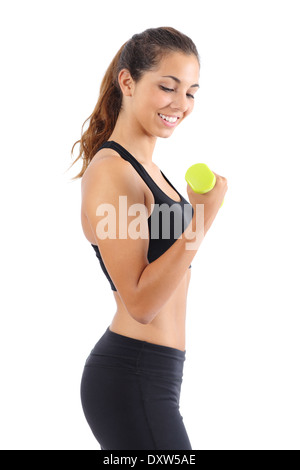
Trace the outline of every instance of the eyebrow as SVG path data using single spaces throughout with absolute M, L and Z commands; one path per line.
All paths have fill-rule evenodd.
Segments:
M 180 79 L 177 78 L 177 77 L 170 75 L 168 76 L 161 76 L 164 78 L 170 78 L 177 82 L 177 83 L 181 83 Z M 194 84 L 193 86 L 192 84 L 190 88 L 195 87 L 200 88 L 200 85 L 198 84 Z

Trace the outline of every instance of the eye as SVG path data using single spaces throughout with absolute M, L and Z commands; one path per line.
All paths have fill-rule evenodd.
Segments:
M 172 92 L 175 90 L 173 89 L 172 89 L 165 87 L 161 85 L 160 88 L 164 91 L 168 92 Z
M 166 92 L 173 92 L 176 90 L 168 88 L 164 86 L 160 85 L 160 89 L 161 89 Z M 188 97 L 192 99 L 196 99 L 195 98 L 193 94 L 187 94 Z

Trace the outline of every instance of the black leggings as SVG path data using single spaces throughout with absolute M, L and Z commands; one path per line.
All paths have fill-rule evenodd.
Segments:
M 102 450 L 192 450 L 191 445 L 179 409 L 179 403 L 185 353 L 181 350 L 134 339 L 113 332 L 108 328 L 105 333 L 97 343 L 86 360 L 81 383 L 81 399 L 84 413 L 90 427 Z

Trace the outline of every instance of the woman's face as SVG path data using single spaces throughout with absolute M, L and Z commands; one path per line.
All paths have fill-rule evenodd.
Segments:
M 199 78 L 200 68 L 197 58 L 193 55 L 188 55 L 177 52 L 173 52 L 164 57 L 155 71 L 149 71 L 145 72 L 139 81 L 133 83 L 133 87 L 130 104 L 131 116 L 135 122 L 134 122 L 146 135 L 166 138 L 171 136 L 175 128 L 192 112 L 194 105 L 194 97 L 199 87 Z

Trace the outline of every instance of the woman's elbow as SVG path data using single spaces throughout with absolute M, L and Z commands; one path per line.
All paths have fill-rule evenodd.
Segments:
M 143 325 L 147 325 L 152 322 L 151 321 L 150 319 L 149 321 L 149 318 L 144 316 L 140 317 L 141 316 L 133 316 L 132 314 L 132 318 L 139 323 Z
M 143 311 L 140 311 L 136 312 L 130 312 L 132 318 L 139 323 L 145 325 L 147 325 L 151 323 L 154 317 L 154 316 Z
M 151 323 L 157 314 L 157 313 L 151 304 L 151 300 L 145 298 L 145 296 L 140 294 L 140 293 L 136 291 L 131 293 L 129 296 L 127 291 L 127 297 L 121 296 L 123 302 L 129 315 L 136 321 L 141 324 L 146 325 Z
M 137 303 L 136 304 L 136 305 L 130 309 L 130 314 L 134 320 L 144 325 L 147 325 L 151 323 L 155 317 L 156 316 L 156 312 L 150 311 L 149 308 L 144 308 L 146 307 Z

